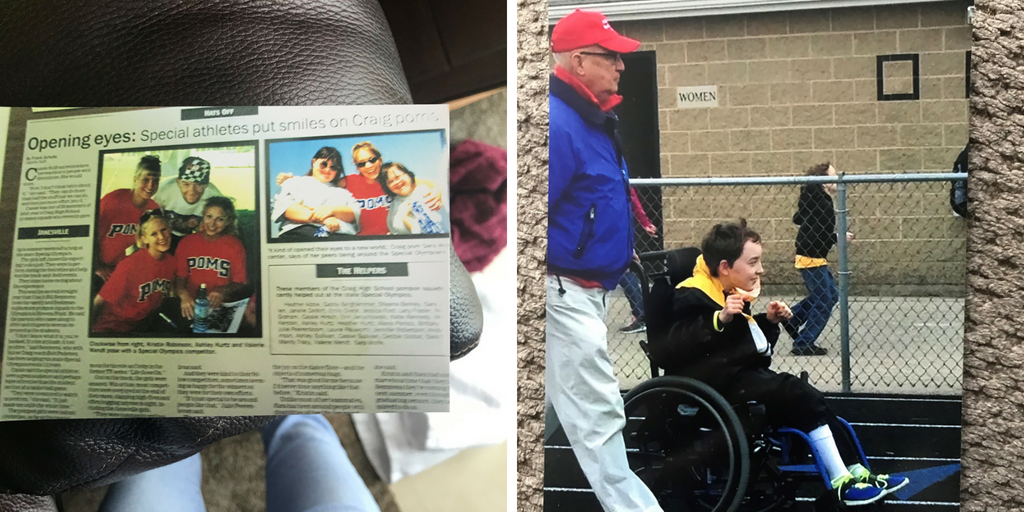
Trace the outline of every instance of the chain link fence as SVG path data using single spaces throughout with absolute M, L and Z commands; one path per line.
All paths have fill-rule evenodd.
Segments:
M 762 237 L 765 273 L 760 296 L 752 308 L 759 313 L 773 300 L 784 300 L 805 321 L 795 337 L 805 343 L 813 337 L 813 321 L 826 322 L 814 344 L 828 351 L 825 355 L 793 355 L 794 338 L 784 330 L 776 347 L 773 368 L 792 373 L 807 371 L 814 386 L 826 391 L 959 394 L 962 389 L 966 222 L 950 209 L 950 183 L 967 179 L 965 174 L 850 175 L 835 177 L 719 178 L 632 180 L 639 200 L 655 229 L 652 237 L 637 223 L 636 249 L 639 254 L 698 245 L 713 225 L 742 218 Z M 645 334 L 638 327 L 634 312 L 642 311 L 642 295 L 627 292 L 640 282 L 630 276 L 611 294 L 607 321 L 609 350 L 624 390 L 650 377 L 650 366 L 639 345 Z M 816 251 L 831 247 L 826 256 L 829 273 L 837 284 L 829 286 L 822 268 L 802 271 L 796 268 L 798 233 L 803 256 L 821 256 Z M 644 262 L 648 273 L 664 270 L 661 262 Z M 804 276 L 820 291 L 810 299 Z M 804 266 L 822 263 L 803 260 Z M 835 236 L 848 231 L 851 236 Z

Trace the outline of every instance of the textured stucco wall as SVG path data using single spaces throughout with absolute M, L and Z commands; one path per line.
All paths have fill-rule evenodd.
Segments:
M 961 481 L 962 509 L 966 512 L 1014 510 L 1024 509 L 1024 481 L 1020 477 L 1024 464 L 1024 326 L 1019 313 L 1024 309 L 1024 294 L 1019 293 L 1024 282 L 1024 166 L 1024 128 L 1019 117 L 1024 103 L 1024 77 L 1019 70 L 1024 58 L 1024 15 L 1017 0 L 982 0 L 978 2 L 974 33 L 970 138 L 973 144 L 970 163 L 971 189 L 975 218 L 968 228 L 968 254 L 962 454 L 963 474 Z
M 663 177 L 768 176 L 802 174 L 814 164 L 828 160 L 845 173 L 948 172 L 968 139 L 965 57 L 972 44 L 965 0 L 915 4 L 614 22 L 616 29 L 643 42 L 641 49 L 656 53 L 661 170 Z M 854 295 L 891 294 L 895 284 L 901 295 L 964 296 L 965 222 L 954 215 L 949 205 L 949 183 L 849 186 L 850 229 L 858 239 L 850 248 L 851 290 Z M 744 217 L 765 238 L 765 261 L 772 267 L 765 284 L 793 286 L 792 293 L 803 293 L 803 282 L 792 263 L 797 226 L 791 221 L 800 188 L 796 186 L 761 187 L 710 187 L 691 194 L 682 189 L 665 189 L 663 208 L 665 247 L 694 246 L 713 225 L 729 217 Z M 877 56 L 907 53 L 920 58 L 919 100 L 883 101 L 878 100 Z M 717 85 L 717 108 L 678 108 L 676 87 Z M 913 92 L 912 63 L 905 61 L 884 66 L 886 92 Z
M 543 285 L 546 246 L 547 196 L 547 138 L 548 132 L 547 87 L 548 57 L 546 15 L 546 0 L 518 0 L 518 85 L 517 139 L 518 179 L 517 199 L 518 237 L 518 393 L 519 399 L 517 428 L 518 510 L 539 512 L 543 505 L 543 491 L 544 333 L 545 292 Z

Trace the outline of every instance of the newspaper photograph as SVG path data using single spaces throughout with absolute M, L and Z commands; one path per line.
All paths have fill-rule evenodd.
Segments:
M 307 242 L 311 240 L 351 240 L 353 236 L 444 234 L 449 232 L 447 211 L 443 206 L 443 192 L 436 182 L 445 178 L 445 132 L 436 130 L 423 132 L 323 139 L 268 141 L 269 174 L 272 179 L 268 186 L 274 200 L 270 212 L 270 242 Z M 310 159 L 309 171 L 291 172 L 296 163 L 303 164 L 306 158 Z M 351 160 L 341 155 L 337 147 L 351 148 Z M 348 169 L 355 169 L 346 175 L 345 161 L 349 161 Z
M 0 267 L 10 275 L 0 286 L 4 326 L 0 370 L 0 420 L 160 416 L 208 416 L 400 411 L 447 411 L 449 386 L 449 147 L 447 106 L 412 106 L 159 108 L 155 109 L 97 109 L 36 113 L 14 108 L 2 185 L 5 214 L 0 232 L 14 234 L 0 242 Z
M 207 315 L 195 316 L 196 299 L 213 314 L 220 310 L 222 304 L 252 297 L 241 334 L 261 338 L 261 330 L 256 321 L 257 292 L 251 283 L 259 282 L 259 234 L 256 223 L 256 145 L 237 146 L 212 146 L 120 152 L 100 152 L 99 184 L 91 297 L 92 318 L 90 335 L 94 337 L 187 337 L 195 333 L 215 332 L 206 328 Z

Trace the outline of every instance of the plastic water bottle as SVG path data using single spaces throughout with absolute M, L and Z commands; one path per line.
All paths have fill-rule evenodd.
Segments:
M 193 333 L 207 333 L 207 322 L 209 314 L 209 301 L 207 297 L 206 283 L 202 283 L 197 293 L 194 303 Z
M 420 227 L 421 233 L 426 234 L 438 234 L 444 232 L 441 226 L 436 223 L 430 216 L 419 201 L 414 201 L 411 206 L 411 210 Z

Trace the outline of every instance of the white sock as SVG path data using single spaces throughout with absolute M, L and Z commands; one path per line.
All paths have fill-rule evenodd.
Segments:
M 835 443 L 833 435 L 828 425 L 823 425 L 812 431 L 808 435 L 815 450 L 820 458 L 828 473 L 830 480 L 835 481 L 837 478 L 848 475 L 852 476 L 846 466 L 843 462 Z

